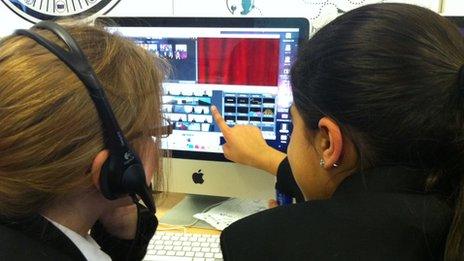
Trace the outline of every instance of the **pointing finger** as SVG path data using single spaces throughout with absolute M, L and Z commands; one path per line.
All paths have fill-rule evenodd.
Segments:
M 213 106 L 215 105 L 211 106 L 211 111 L 214 119 L 219 128 L 223 134 L 225 139 L 227 140 L 230 132 L 230 127 L 228 126 L 223 118 L 215 106 Z

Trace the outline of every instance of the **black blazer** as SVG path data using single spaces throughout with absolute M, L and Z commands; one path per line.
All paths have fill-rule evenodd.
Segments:
M 238 221 L 226 228 L 221 235 L 221 244 L 224 260 L 442 260 L 447 235 L 452 218 L 452 210 L 439 192 L 425 192 L 424 187 L 426 174 L 403 167 L 383 167 L 370 170 L 363 173 L 356 173 L 349 177 L 339 186 L 331 199 L 305 202 L 267 210 Z M 278 183 L 294 189 L 298 190 L 286 159 L 279 168 Z
M 61 260 L 65 261 L 70 260 L 86 260 L 84 256 L 72 241 L 49 221 L 38 214 L 30 217 L 19 220 L 0 220 L 0 260 Z M 98 221 L 91 230 L 91 234 L 103 251 L 107 253 L 113 260 L 141 260 L 145 255 L 148 243 L 154 233 L 155 227 L 153 215 L 145 209 L 139 209 L 140 220 L 142 229 L 141 234 L 136 240 L 125 240 L 119 239 L 107 233 L 101 224 Z

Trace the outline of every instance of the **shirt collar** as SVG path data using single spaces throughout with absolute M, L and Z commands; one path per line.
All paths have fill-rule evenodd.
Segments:
M 85 257 L 88 260 L 112 260 L 109 256 L 100 249 L 100 247 L 94 239 L 88 234 L 84 237 L 72 230 L 46 217 L 44 217 L 48 220 L 72 241 Z

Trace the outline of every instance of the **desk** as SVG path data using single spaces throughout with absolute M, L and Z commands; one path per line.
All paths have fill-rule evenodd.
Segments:
M 179 193 L 168 192 L 162 194 L 158 193 L 155 195 L 156 201 L 157 212 L 156 217 L 160 218 L 165 214 L 185 197 L 185 194 Z M 211 234 L 218 235 L 222 232 L 217 230 L 211 229 L 207 229 L 191 227 L 186 229 L 187 233 Z M 178 230 L 168 230 L 174 232 L 182 232 L 182 228 Z M 169 227 L 161 225 L 158 227 L 161 229 Z

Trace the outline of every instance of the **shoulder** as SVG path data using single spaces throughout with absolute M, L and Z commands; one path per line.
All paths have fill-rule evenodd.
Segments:
M 221 244 L 224 256 L 230 260 L 275 259 L 298 260 L 311 258 L 315 260 L 329 260 L 333 259 L 356 260 L 370 258 L 377 260 L 406 260 L 417 259 L 426 260 L 441 256 L 451 216 L 450 209 L 438 198 L 433 195 L 390 193 L 382 193 L 366 195 L 359 193 L 329 200 L 306 202 L 289 206 L 280 207 L 262 212 L 236 222 L 224 230 L 221 236 Z
M 50 247 L 43 242 L 27 236 L 19 231 L 10 228 L 6 226 L 0 224 L 0 260 L 71 260 L 68 256 L 63 254 L 59 251 L 55 249 Z

